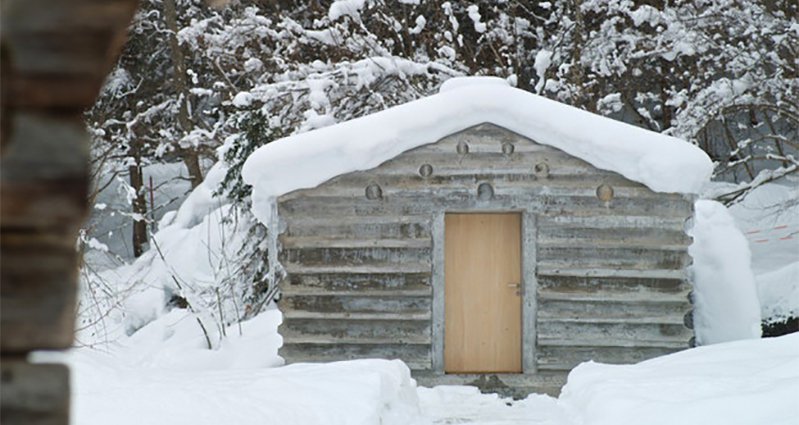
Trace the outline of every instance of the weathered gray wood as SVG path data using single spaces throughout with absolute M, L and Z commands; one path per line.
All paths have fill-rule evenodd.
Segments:
M 334 361 L 369 358 L 387 358 L 391 359 L 398 358 L 410 365 L 424 365 L 425 369 L 429 369 L 431 364 L 430 357 L 430 343 L 429 338 L 401 341 L 386 339 L 379 340 L 375 339 L 359 341 L 335 340 L 324 342 L 318 342 L 310 337 L 296 342 L 286 340 L 278 353 L 290 364 L 309 358 L 322 359 L 322 361 Z
M 688 254 L 683 250 L 655 250 L 636 248 L 599 248 L 589 247 L 569 248 L 541 246 L 539 250 L 539 264 L 548 268 L 562 268 L 575 267 L 597 269 L 654 270 L 652 269 L 675 270 L 682 270 L 688 263 Z
M 399 290 L 431 290 L 431 276 L 429 270 L 414 273 L 406 268 L 393 273 L 375 272 L 351 274 L 348 270 L 338 273 L 305 273 L 295 270 L 290 271 L 289 275 L 281 284 L 281 289 L 287 292 L 301 290 L 349 291 L 354 290 L 365 291 L 386 291 L 391 292 Z
M 408 273 L 416 274 L 421 273 L 429 273 L 431 268 L 430 264 L 420 263 L 378 263 L 367 265 L 350 266 L 345 264 L 333 265 L 306 265 L 294 263 L 286 263 L 284 265 L 287 272 L 293 274 L 344 274 L 348 273 L 355 274 L 380 274 L 395 273 L 399 274 Z
M 429 247 L 419 248 L 368 247 L 364 248 L 290 248 L 282 250 L 280 258 L 283 264 L 294 264 L 311 266 L 320 265 L 334 266 L 339 265 L 352 265 L 356 266 L 386 263 L 390 264 L 405 263 L 420 263 L 429 262 L 431 250 Z
M 284 291 L 279 302 L 281 310 L 286 317 L 295 311 L 318 312 L 337 312 L 349 314 L 354 313 L 387 312 L 392 312 L 400 314 L 417 314 L 431 311 L 431 301 L 430 290 L 407 293 L 397 292 L 387 295 L 379 293 L 363 295 L 361 291 L 354 291 L 350 294 L 344 295 L 339 293 L 313 294 L 292 293 Z
M 0 387 L 0 422 L 7 424 L 66 425 L 69 421 L 69 370 L 65 365 L 57 364 L 30 364 L 22 359 L 12 359 L 4 356 L 0 369 L 2 380 Z
M 417 316 L 405 315 L 373 314 L 369 320 L 363 315 L 355 318 L 346 318 L 341 316 L 306 318 L 286 317 L 280 330 L 285 342 L 297 342 L 309 337 L 320 337 L 334 341 L 367 341 L 379 339 L 389 341 L 430 341 L 430 314 L 418 314 Z
M 445 266 L 445 212 L 441 211 L 435 215 L 432 226 L 431 235 L 434 242 L 432 257 L 433 262 L 432 277 L 433 295 L 432 304 L 432 346 L 431 348 L 433 372 L 437 374 L 444 374 L 444 360 L 445 304 L 445 278 L 444 274 Z
M 77 272 L 77 255 L 74 245 L 87 210 L 88 168 L 88 140 L 81 115 L 93 102 L 124 41 L 128 25 L 137 5 L 137 0 L 76 0 L 67 2 L 50 0 L 5 0 L 2 5 L 0 32 L 3 95 L 0 107 L 0 248 L 2 255 L 0 276 L 0 349 L 2 353 L 0 396 L 0 420 L 4 425 L 27 424 L 52 425 L 69 423 L 69 375 L 65 365 L 30 365 L 23 360 L 26 352 L 35 349 L 56 349 L 70 346 L 73 338 Z
M 693 336 L 693 332 L 681 324 L 621 323 L 576 323 L 568 321 L 538 321 L 538 339 L 539 345 L 617 346 L 628 347 L 640 346 L 687 347 L 688 340 Z
M 480 201 L 476 196 L 479 183 L 476 182 L 471 190 L 443 190 L 436 194 L 428 194 L 417 192 L 397 192 L 385 191 L 383 199 L 373 200 L 345 197 L 325 196 L 305 197 L 286 200 L 281 205 L 281 211 L 287 215 L 304 215 L 311 211 L 332 215 L 349 216 L 376 216 L 430 215 L 443 210 L 474 211 L 486 208 L 504 209 L 510 211 L 528 210 L 543 215 L 607 216 L 612 215 L 649 215 L 657 217 L 684 217 L 691 214 L 691 208 L 688 204 L 674 202 L 664 203 L 656 198 L 616 198 L 608 205 L 600 201 L 594 196 L 553 196 L 532 192 L 503 192 L 501 188 L 496 188 L 494 196 L 490 201 Z
M 691 333 L 682 320 L 689 309 L 686 267 L 689 262 L 686 252 L 691 240 L 684 233 L 684 222 L 693 212 L 692 200 L 682 195 L 656 193 L 617 174 L 601 170 L 551 147 L 542 146 L 492 125 L 481 125 L 403 154 L 371 170 L 341 175 L 315 188 L 300 190 L 280 197 L 279 206 L 285 227 L 281 257 L 289 275 L 282 285 L 286 297 L 281 303 L 287 321 L 281 326 L 286 345 L 280 352 L 288 359 L 339 359 L 365 356 L 396 357 L 413 362 L 434 383 L 450 378 L 443 374 L 444 308 L 444 213 L 517 212 L 523 214 L 523 375 L 510 379 L 518 390 L 548 370 L 560 371 L 592 356 L 607 361 L 637 360 L 687 347 Z M 615 195 L 608 203 L 597 199 L 596 190 L 600 184 L 611 184 Z M 380 185 L 381 197 L 366 198 L 366 186 Z M 480 198 L 477 187 L 489 182 L 494 195 Z M 485 376 L 478 379 L 484 387 L 490 378 L 502 388 L 505 377 Z M 469 154 L 458 154 L 458 143 L 469 143 Z M 514 153 L 503 153 L 502 143 L 513 143 Z M 535 167 L 544 162 L 550 173 L 536 173 Z M 419 172 L 425 163 L 433 169 L 430 174 Z
M 684 300 L 663 301 L 644 303 L 633 301 L 586 300 L 562 299 L 549 299 L 545 298 L 538 301 L 538 320 L 573 320 L 603 322 L 658 323 L 682 324 L 684 315 L 690 307 Z
M 556 262 L 539 261 L 538 276 L 561 276 L 584 277 L 632 278 L 643 279 L 663 279 L 667 280 L 682 279 L 686 278 L 686 271 L 679 269 L 653 269 L 645 270 L 610 268 L 577 268 L 572 265 L 565 266 Z
M 680 230 L 667 230 L 642 228 L 638 229 L 610 228 L 605 229 L 585 228 L 552 227 L 548 228 L 540 228 L 538 242 L 542 246 L 578 247 L 583 246 L 590 246 L 614 248 L 654 248 L 665 250 L 683 251 L 691 244 L 691 239 Z
M 537 218 L 534 213 L 527 212 L 522 215 L 522 269 L 521 273 L 522 279 L 521 295 L 522 299 L 522 371 L 527 374 L 534 374 L 537 370 L 536 358 L 537 354 L 536 345 L 538 305 L 537 295 L 538 287 L 535 271 L 535 266 L 538 261 L 538 247 L 536 242 L 538 238 L 538 231 Z
M 624 277 L 620 272 L 604 273 L 608 276 L 592 276 L 578 275 L 579 271 L 571 275 L 546 274 L 539 268 L 538 275 L 539 293 L 541 297 L 562 297 L 571 296 L 576 298 L 595 299 L 621 300 L 628 299 L 632 302 L 645 302 L 648 298 L 657 301 L 676 299 L 687 301 L 686 295 L 690 290 L 690 285 L 686 283 L 677 272 L 672 277 L 652 276 L 653 271 L 647 271 L 648 277 L 642 272 L 637 276 L 629 272 Z
M 303 248 L 307 249 L 320 248 L 409 248 L 430 248 L 432 243 L 431 238 L 393 239 L 388 238 L 374 239 L 351 239 L 340 237 L 298 236 L 285 236 L 281 238 L 281 244 L 283 249 L 292 249 Z
M 590 360 L 598 362 L 614 364 L 629 364 L 672 353 L 679 349 L 671 348 L 647 347 L 608 347 L 550 346 L 544 345 L 539 347 L 538 368 L 545 371 L 560 371 L 567 372 L 580 363 Z
M 63 111 L 73 109 L 76 113 L 92 105 L 106 75 L 112 69 L 116 53 L 120 51 L 125 40 L 128 24 L 137 5 L 135 0 L 107 0 L 101 6 L 94 0 L 76 0 L 68 2 L 47 0 L 6 0 L 3 5 L 2 28 L 3 44 L 9 46 L 12 74 L 3 90 L 9 90 L 8 102 L 19 108 L 59 108 Z
M 307 214 L 300 216 L 291 216 L 285 217 L 287 227 L 286 232 L 281 236 L 285 239 L 296 237 L 329 237 L 358 238 L 375 240 L 392 239 L 397 240 L 430 238 L 430 226 L 428 217 L 418 217 L 404 216 L 400 217 L 390 216 L 357 217 L 336 215 L 325 217 L 321 213 L 317 218 Z

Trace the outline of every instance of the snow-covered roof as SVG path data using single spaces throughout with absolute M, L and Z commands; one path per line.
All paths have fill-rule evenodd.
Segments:
M 508 129 L 542 144 L 552 146 L 602 169 L 616 172 L 657 192 L 680 193 L 698 193 L 711 175 L 712 163 L 703 151 L 683 140 L 653 132 L 597 115 L 509 86 L 505 80 L 493 77 L 465 77 L 448 80 L 437 94 L 366 116 L 316 130 L 280 139 L 258 149 L 247 160 L 242 170 L 244 181 L 253 186 L 253 209 L 257 217 L 263 221 L 268 218 L 272 199 L 298 189 L 314 187 L 336 176 L 353 171 L 370 169 L 410 149 L 437 141 L 446 136 L 478 124 L 489 122 Z

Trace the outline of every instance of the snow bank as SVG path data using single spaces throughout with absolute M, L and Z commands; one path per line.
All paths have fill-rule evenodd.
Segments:
M 240 249 L 247 240 L 251 224 L 246 216 L 238 216 L 226 198 L 213 196 L 226 170 L 218 163 L 208 173 L 203 183 L 191 192 L 178 210 L 165 214 L 151 240 L 149 249 L 131 264 L 95 273 L 90 269 L 84 271 L 77 339 L 79 345 L 97 345 L 115 341 L 132 333 L 166 313 L 166 305 L 173 294 L 184 295 L 196 310 L 218 314 L 219 308 L 216 303 L 221 298 L 213 291 L 241 270 L 238 263 Z M 218 328 L 219 323 L 230 322 L 239 317 L 246 306 L 232 305 L 228 300 L 234 292 L 243 290 L 226 285 L 222 293 L 223 317 L 200 317 L 208 328 Z M 213 299 L 213 306 L 209 307 L 207 299 Z
M 768 322 L 777 322 L 793 317 L 799 317 L 799 260 L 779 269 L 769 273 L 762 274 L 756 277 L 758 294 L 760 300 L 762 317 Z
M 114 362 L 126 368 L 190 370 L 234 369 L 279 366 L 285 363 L 278 355 L 278 350 L 282 343 L 282 339 L 277 330 L 282 318 L 281 314 L 276 308 L 272 308 L 249 320 L 226 327 L 226 337 L 221 338 L 220 331 L 206 322 L 206 329 L 204 333 L 197 320 L 197 315 L 181 309 L 175 309 L 155 319 L 128 337 L 121 337 L 113 343 L 102 347 L 104 353 L 113 356 Z M 92 349 L 82 348 L 77 351 L 82 357 L 92 357 Z M 207 331 L 215 349 L 209 349 L 205 333 Z
M 299 364 L 273 369 L 195 370 L 167 369 L 118 369 L 97 361 L 96 357 L 72 359 L 74 404 L 72 423 L 87 425 L 123 425 L 158 424 L 181 425 L 217 425 L 221 424 L 254 425 L 412 425 L 420 418 L 415 385 L 408 368 L 401 361 L 363 360 L 325 364 Z
M 695 239 L 688 251 L 693 258 L 692 270 L 694 278 L 694 325 L 698 344 L 703 345 L 749 338 L 759 338 L 761 334 L 761 318 L 754 278 L 751 268 L 751 258 L 747 240 L 736 226 L 732 217 L 723 205 L 714 201 L 701 200 L 695 203 L 695 223 L 689 234 Z
M 796 424 L 798 412 L 795 398 L 799 392 L 799 333 L 782 337 L 729 343 L 697 348 L 650 360 L 634 365 L 609 365 L 590 362 L 581 364 L 571 372 L 559 400 L 562 406 L 577 416 L 576 424 L 597 425 L 693 425 L 749 425 L 758 424 L 781 425 Z
M 523 135 L 539 143 L 552 146 L 584 160 L 599 168 L 617 172 L 658 192 L 698 193 L 708 180 L 712 170 L 711 160 L 700 149 L 679 139 L 655 133 L 565 105 L 510 86 L 499 78 L 469 78 L 446 82 L 440 93 L 364 117 L 275 141 L 260 148 L 246 161 L 242 172 L 245 182 L 253 186 L 253 212 L 259 220 L 268 224 L 272 199 L 297 189 L 313 187 L 340 174 L 372 168 L 412 148 L 435 142 L 445 136 L 484 122 L 491 122 Z

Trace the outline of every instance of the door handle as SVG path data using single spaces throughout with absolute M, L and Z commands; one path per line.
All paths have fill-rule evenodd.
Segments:
M 519 296 L 521 295 L 521 284 L 519 283 L 509 283 L 506 285 L 510 288 L 515 288 L 515 294 Z

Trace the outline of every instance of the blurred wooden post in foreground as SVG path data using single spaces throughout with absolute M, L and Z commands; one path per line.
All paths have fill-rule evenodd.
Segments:
M 28 364 L 27 353 L 39 349 L 66 349 L 72 344 L 75 318 L 78 257 L 76 246 L 79 228 L 87 212 L 89 141 L 82 118 L 83 111 L 91 105 L 125 40 L 128 25 L 137 6 L 137 0 L 1 0 L 0 51 L 2 104 L 0 119 L 0 333 L 1 370 L 0 422 L 4 424 L 66 424 L 69 420 L 69 373 L 64 365 Z

